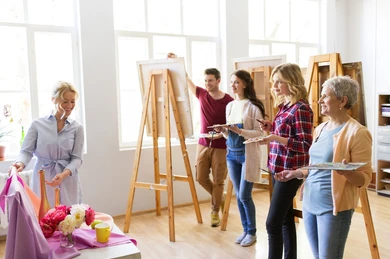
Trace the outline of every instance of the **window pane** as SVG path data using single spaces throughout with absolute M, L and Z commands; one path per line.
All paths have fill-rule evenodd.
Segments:
M 0 1 L 0 21 L 11 22 L 23 22 L 24 20 L 23 4 L 23 0 L 6 0 L 8 1 L 2 0 L 4 1 Z
M 135 142 L 138 137 L 139 126 L 142 109 L 142 101 L 140 91 L 140 87 L 138 75 L 138 69 L 135 61 L 146 60 L 149 58 L 148 53 L 148 41 L 146 38 L 124 37 L 118 37 L 118 52 L 119 74 L 120 104 L 121 142 Z
M 74 22 L 74 10 L 73 1 L 69 0 L 27 0 L 28 5 L 29 19 L 29 23 L 36 24 L 54 25 L 65 26 L 73 26 Z
M 192 49 L 192 78 L 193 82 L 200 86 L 204 86 L 204 75 L 203 73 L 206 68 L 217 67 L 216 56 L 216 43 L 212 42 L 201 42 L 193 41 L 191 45 Z
M 249 47 L 249 55 L 250 57 L 254 57 L 269 56 L 269 45 L 254 44 L 250 44 Z
M 184 34 L 191 35 L 207 36 L 211 36 L 218 37 L 218 17 L 218 1 L 202 0 L 192 1 L 194 0 L 183 0 L 183 24 Z M 207 17 L 206 19 L 200 18 L 200 13 L 202 17 Z
M 30 124 L 32 120 L 31 115 L 30 96 L 28 92 L 18 92 L 16 93 L 2 93 L 0 96 L 0 108 L 1 112 L 0 121 L 1 125 L 9 125 L 9 129 L 11 129 L 11 136 L 3 143 L 7 148 L 7 155 L 19 152 L 20 145 L 21 131 L 21 126 L 24 126 L 25 132 L 27 131 Z M 3 110 L 6 105 L 8 113 L 6 117 Z
M 74 84 L 73 71 L 72 48 L 71 35 L 67 33 L 59 33 L 37 32 L 35 34 L 35 46 L 36 60 L 37 78 L 38 92 L 50 92 L 55 82 L 60 81 L 68 81 Z M 39 103 L 45 103 L 50 102 L 50 98 L 39 99 Z M 40 110 L 39 112 L 40 116 L 47 114 L 48 110 Z
M 122 143 L 125 142 L 137 142 L 140 124 L 142 112 L 142 98 L 139 90 L 137 91 L 123 90 L 125 91 L 121 91 L 120 100 L 121 114 L 120 118 L 121 122 L 121 139 Z
M 266 0 L 265 14 L 266 20 L 266 29 L 265 34 L 266 40 L 270 40 L 289 41 L 289 0 Z
M 149 26 L 148 31 L 152 32 L 179 33 L 181 32 L 181 18 L 180 0 L 167 0 L 163 1 L 159 0 L 148 0 L 148 24 Z
M 314 1 L 310 0 L 296 0 L 291 2 L 291 22 L 292 20 L 291 29 L 291 40 L 296 42 L 319 43 L 319 2 Z M 304 10 L 304 15 L 302 15 L 302 10 Z
M 144 0 L 131 1 L 127 0 L 114 0 L 114 17 L 115 29 L 119 30 L 140 31 L 145 31 L 145 5 Z M 131 15 L 128 14 L 131 13 Z
M 136 61 L 145 60 L 149 59 L 148 52 L 148 41 L 146 38 L 124 37 L 118 37 L 118 51 L 119 73 L 119 81 L 120 89 L 123 90 L 129 89 L 140 90 L 139 83 L 137 66 Z
M 181 56 L 185 57 L 186 55 L 186 38 L 184 37 L 179 37 L 159 36 L 154 36 L 153 39 L 153 58 L 156 59 L 161 59 L 166 58 L 168 52 L 173 52 L 179 56 L 180 57 Z
M 299 60 L 298 64 L 302 67 L 307 67 L 308 65 L 310 56 L 318 55 L 319 53 L 318 48 L 314 47 L 300 47 L 299 50 Z
M 192 78 L 191 78 L 196 85 L 202 87 L 204 86 L 204 71 L 206 68 L 217 67 L 216 56 L 216 43 L 212 42 L 198 42 L 194 41 L 191 45 L 192 49 Z M 191 101 L 193 121 L 194 133 L 196 134 L 200 132 L 200 110 L 199 103 L 196 98 L 196 97 L 191 94 Z
M 256 39 L 260 40 L 264 39 L 264 0 L 248 0 L 248 2 L 249 20 L 248 18 L 249 39 Z
M 296 45 L 294 44 L 272 43 L 272 55 L 282 55 L 286 54 L 286 58 L 287 62 L 297 63 L 296 56 Z
M 29 72 L 27 56 L 27 45 L 26 32 L 25 28 L 11 27 L 0 26 L 0 35 L 2 35 L 0 42 L 0 56 L 3 58 L 0 58 L 0 91 L 6 90 L 15 91 L 19 90 L 23 90 L 27 91 L 30 87 L 29 80 Z

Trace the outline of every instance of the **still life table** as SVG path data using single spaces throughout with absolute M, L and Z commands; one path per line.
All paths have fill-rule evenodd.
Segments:
M 125 235 L 122 232 L 115 224 L 111 216 L 107 214 L 97 212 L 95 218 L 107 223 L 111 226 L 111 234 L 108 243 L 99 243 L 96 241 L 95 230 L 91 229 L 91 227 L 84 224 L 73 232 L 76 237 L 76 244 L 74 248 L 69 249 L 61 248 L 59 245 L 59 232 L 47 239 L 51 250 L 51 257 L 56 259 L 69 258 L 83 258 L 87 259 L 92 258 L 96 259 L 103 258 L 116 258 L 137 259 L 141 259 L 141 254 L 136 245 L 136 241 Z

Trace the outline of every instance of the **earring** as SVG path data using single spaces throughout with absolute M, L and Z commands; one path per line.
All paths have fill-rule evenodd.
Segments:
M 342 107 L 340 107 L 339 110 L 342 110 Z

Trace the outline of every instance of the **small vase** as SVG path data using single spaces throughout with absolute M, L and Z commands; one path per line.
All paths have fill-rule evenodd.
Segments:
M 48 210 L 50 210 L 50 205 L 48 201 L 46 190 L 45 177 L 45 170 L 39 170 L 40 184 L 40 195 L 41 201 L 40 199 L 39 216 L 39 220 L 40 220 L 44 217 Z
M 71 248 L 75 246 L 75 237 L 72 233 L 65 235 L 61 232 L 60 235 L 60 246 L 64 248 Z
M 55 188 L 55 207 L 59 206 L 60 204 L 60 188 L 56 187 L 58 188 Z

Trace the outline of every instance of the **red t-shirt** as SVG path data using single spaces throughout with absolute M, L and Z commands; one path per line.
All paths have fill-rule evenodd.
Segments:
M 226 105 L 230 102 L 234 100 L 229 94 L 225 94 L 223 98 L 216 100 L 203 88 L 197 86 L 196 91 L 196 97 L 198 98 L 200 105 L 200 113 L 201 133 L 207 133 L 213 129 L 208 128 L 206 127 L 218 124 L 226 124 Z M 226 149 L 226 141 L 223 137 L 212 141 L 211 146 L 213 148 L 217 148 Z M 206 138 L 199 138 L 199 144 L 208 147 L 210 143 L 210 139 Z

